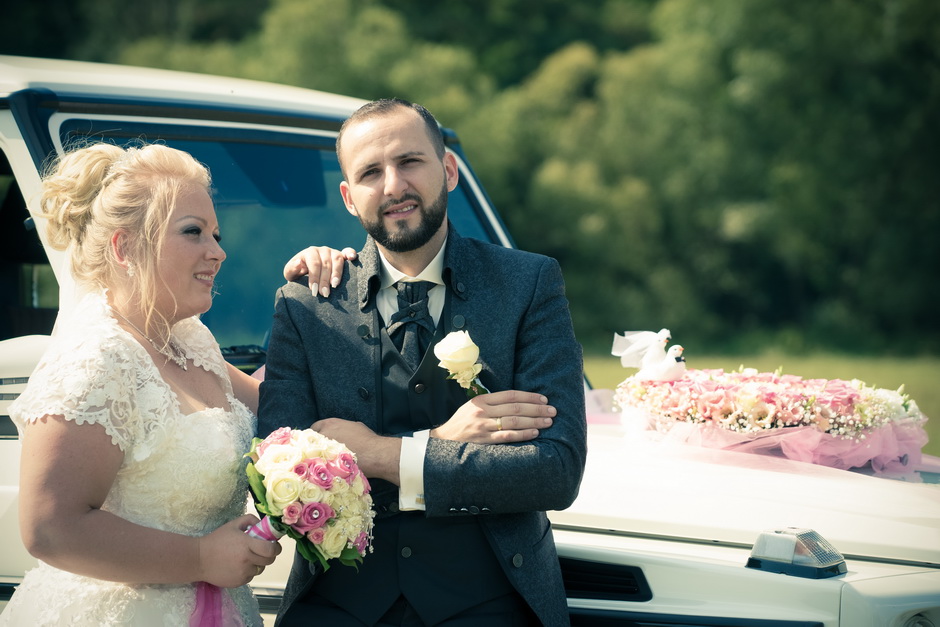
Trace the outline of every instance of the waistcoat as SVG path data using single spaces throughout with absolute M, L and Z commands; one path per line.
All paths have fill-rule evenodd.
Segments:
M 380 480 L 371 480 L 378 516 L 374 527 L 373 553 L 367 554 L 358 570 L 340 565 L 333 566 L 316 580 L 313 590 L 368 624 L 374 624 L 400 596 L 404 595 L 426 623 L 433 624 L 468 608 L 512 590 L 476 516 L 463 516 L 427 518 L 423 511 L 397 512 L 398 491 L 395 485 Z M 447 374 L 433 354 L 433 345 L 442 339 L 449 314 L 448 297 L 432 343 L 417 370 L 412 373 L 384 329 L 381 334 L 382 402 L 379 431 L 382 435 L 400 435 L 434 427 L 444 422 L 469 398 L 457 383 L 446 379 Z

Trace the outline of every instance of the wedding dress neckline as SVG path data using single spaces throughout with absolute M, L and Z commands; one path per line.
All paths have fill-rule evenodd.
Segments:
M 153 357 L 140 340 L 118 323 L 114 309 L 107 303 L 107 310 L 112 322 L 120 332 L 133 340 L 135 347 L 147 355 L 145 361 L 154 376 L 163 384 L 173 400 L 179 414 L 186 418 L 212 410 L 219 410 L 227 413 L 232 411 L 233 400 L 236 400 L 230 382 L 226 386 L 226 379 L 222 377 L 212 363 L 194 359 L 194 365 L 208 373 L 214 375 L 223 395 L 228 402 L 228 407 L 216 406 L 206 406 L 200 409 L 196 409 L 183 404 L 179 393 L 165 378 Z M 191 360 L 191 349 L 185 342 L 181 342 L 177 339 L 178 345 L 184 352 L 186 358 Z M 171 328 L 171 338 L 175 335 Z

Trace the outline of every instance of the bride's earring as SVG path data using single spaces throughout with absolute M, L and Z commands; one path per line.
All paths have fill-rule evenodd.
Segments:
M 127 265 L 126 269 L 127 275 L 129 278 L 133 278 L 135 276 L 136 272 L 134 265 L 130 262 L 128 262 Z

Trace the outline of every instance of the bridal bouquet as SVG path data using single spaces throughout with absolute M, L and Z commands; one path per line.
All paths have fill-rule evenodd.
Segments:
M 285 427 L 272 432 L 265 440 L 254 438 L 246 470 L 256 507 L 263 519 L 248 531 L 251 535 L 273 540 L 286 535 L 296 540 L 299 552 L 310 562 L 319 561 L 325 570 L 329 560 L 334 559 L 345 565 L 355 566 L 370 550 L 374 515 L 369 483 L 358 467 L 354 455 L 342 444 L 310 429 L 296 430 Z

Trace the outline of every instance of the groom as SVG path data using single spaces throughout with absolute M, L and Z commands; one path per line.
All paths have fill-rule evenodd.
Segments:
M 376 512 L 373 547 L 358 570 L 337 565 L 325 572 L 296 557 L 276 625 L 432 625 L 465 626 L 567 625 L 569 621 L 560 570 L 546 510 L 567 508 L 577 495 L 586 457 L 586 430 L 581 351 L 574 336 L 559 266 L 553 259 L 460 237 L 447 219 L 447 194 L 457 186 L 458 170 L 454 155 L 446 152 L 438 124 L 424 107 L 396 99 L 375 101 L 362 107 L 345 122 L 336 142 L 344 179 L 340 187 L 347 210 L 358 218 L 369 235 L 357 261 L 349 263 L 342 284 L 324 299 L 300 283 L 289 283 L 279 291 L 260 404 L 260 437 L 282 426 L 313 428 L 348 445 L 372 483 Z M 439 366 L 432 347 L 452 331 L 466 331 L 480 349 L 481 382 L 491 393 L 473 398 Z

